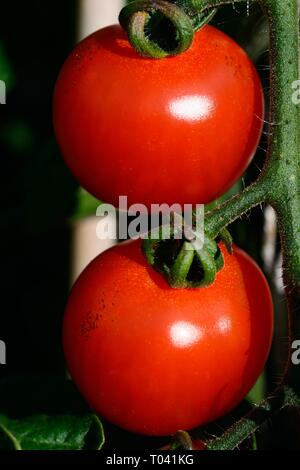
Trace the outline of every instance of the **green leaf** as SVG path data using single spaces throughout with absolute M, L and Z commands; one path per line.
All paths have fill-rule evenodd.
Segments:
M 0 416 L 0 449 L 23 450 L 97 450 L 101 448 L 104 442 L 104 436 L 102 424 L 96 416 L 91 414 L 81 416 L 63 415 L 54 416 L 38 415 L 18 420 L 9 418 L 5 416 Z
M 3 424 L 0 424 L 0 450 L 21 450 L 20 446 L 18 442 L 15 438 Z
M 43 375 L 25 375 L 7 378 L 0 381 L 0 450 L 84 450 L 97 450 L 101 448 L 105 439 L 102 425 L 97 416 L 92 413 L 71 381 L 59 376 L 42 374 Z
M 32 151 L 34 148 L 35 136 L 32 128 L 27 124 L 23 121 L 19 120 L 15 120 L 7 125 L 1 127 L 0 132 L 0 140 L 1 144 L 5 145 L 11 152 L 16 153 L 21 153 L 25 151 L 23 150 Z

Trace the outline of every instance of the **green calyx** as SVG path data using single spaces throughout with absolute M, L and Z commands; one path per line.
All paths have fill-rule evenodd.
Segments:
M 119 22 L 128 34 L 129 41 L 139 54 L 145 57 L 155 58 L 159 59 L 164 57 L 177 55 L 187 50 L 193 42 L 194 32 L 210 21 L 216 11 L 215 9 L 204 13 L 200 11 L 199 6 L 196 1 L 180 0 L 173 1 L 172 3 L 164 0 L 136 0 L 124 7 L 121 11 L 119 17 Z
M 229 252 L 232 253 L 232 240 L 229 232 L 225 229 L 220 232 L 219 237 L 215 240 L 206 234 L 202 243 L 196 235 L 193 240 L 181 239 L 176 238 L 177 233 L 169 227 L 160 227 L 155 231 L 148 235 L 149 238 L 144 239 L 142 246 L 143 252 L 149 264 L 164 276 L 169 284 L 173 288 L 196 288 L 209 286 L 213 283 L 218 272 L 223 268 L 224 264 L 223 256 L 218 245 L 218 241 L 222 241 Z M 166 239 L 165 234 L 171 234 L 170 238 Z

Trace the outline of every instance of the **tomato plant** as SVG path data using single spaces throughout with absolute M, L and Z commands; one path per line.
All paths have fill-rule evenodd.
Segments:
M 64 321 L 63 338 L 66 360 L 73 379 L 93 409 L 102 416 L 128 430 L 151 435 L 167 435 L 175 433 L 179 429 L 190 429 L 217 418 L 229 411 L 243 398 L 256 381 L 264 365 L 270 348 L 273 326 L 272 300 L 267 282 L 257 265 L 243 252 L 236 247 L 232 256 L 221 247 L 225 260 L 225 267 L 220 271 L 214 284 L 204 289 L 172 289 L 161 275 L 148 266 L 141 250 L 140 242 L 136 241 L 113 248 L 96 258 L 81 275 L 71 292 Z
M 93 34 L 78 45 L 64 64 L 56 85 L 54 101 L 54 123 L 57 137 L 66 162 L 81 185 L 100 199 L 118 206 L 119 195 L 127 195 L 129 204 L 142 203 L 148 205 L 166 203 L 193 204 L 210 202 L 225 192 L 241 176 L 255 153 L 261 133 L 263 118 L 263 93 L 256 70 L 245 52 L 230 38 L 214 27 L 206 26 L 196 34 L 191 48 L 182 55 L 157 61 L 139 56 L 130 45 L 123 30 L 118 26 L 111 26 Z
M 136 191 L 143 192 L 147 205 L 156 200 L 190 202 L 192 192 L 197 203 L 203 202 L 201 191 L 227 178 L 231 167 L 230 150 L 238 151 L 247 135 L 245 124 L 250 112 L 244 102 L 255 95 L 255 88 L 237 101 L 231 98 L 240 90 L 240 74 L 253 67 L 241 49 L 226 36 L 205 24 L 211 22 L 237 40 L 256 62 L 269 99 L 262 143 L 244 181 L 254 181 L 243 189 L 242 181 L 218 203 L 206 207 L 203 231 L 197 223 L 202 215 L 201 207 L 181 239 L 176 238 L 182 218 L 172 217 L 177 227 L 161 226 L 141 242 L 143 257 L 138 242 L 113 249 L 94 261 L 73 288 L 67 310 L 64 334 L 66 357 L 74 380 L 70 380 L 61 347 L 61 320 L 75 266 L 87 247 L 80 235 L 90 222 L 81 219 L 93 215 L 100 201 L 77 187 L 55 144 L 51 120 L 50 100 L 58 70 L 74 42 L 77 19 L 84 27 L 90 8 L 97 8 L 100 24 L 105 19 L 98 9 L 117 8 L 117 2 L 79 2 L 61 2 L 59 12 L 52 2 L 19 2 L 17 16 L 14 2 L 2 2 L 2 23 L 0 43 L 0 90 L 1 112 L 0 135 L 2 182 L 1 234 L 3 238 L 2 263 L 0 342 L 0 450 L 105 450 L 93 454 L 99 463 L 143 464 L 143 456 L 123 458 L 121 450 L 151 450 L 151 463 L 192 463 L 191 450 L 274 449 L 299 449 L 300 390 L 299 367 L 300 243 L 300 159 L 299 0 L 262 0 L 239 0 L 129 0 L 119 15 L 119 26 L 100 31 L 79 46 L 63 68 L 64 90 L 57 84 L 61 113 L 57 120 L 61 147 L 68 141 L 82 157 L 77 177 L 84 184 L 93 180 L 101 199 L 130 190 L 130 203 L 136 201 Z M 278 320 L 267 367 L 247 398 L 231 409 L 253 383 L 266 358 L 272 330 L 271 301 L 265 281 L 248 257 L 233 245 L 227 228 L 235 221 L 232 232 L 234 239 L 266 269 Z M 105 81 L 105 93 L 96 87 L 105 80 L 98 70 L 108 71 L 119 59 L 123 65 Z M 237 61 L 224 51 L 227 43 L 247 65 L 232 73 Z M 121 233 L 132 235 L 134 224 L 124 216 Z M 137 435 L 101 420 L 99 413 L 123 427 L 141 432 Z M 159 100 L 166 83 L 165 94 L 175 92 L 174 102 Z M 214 99 L 216 107 L 205 117 L 207 97 Z M 118 165 L 114 160 L 120 137 L 123 141 Z M 211 451 L 198 455 L 202 462 L 215 457 Z M 65 457 L 80 461 L 86 454 L 70 453 Z M 142 433 L 169 433 L 166 437 L 153 438 Z M 113 95 L 119 97 L 118 107 L 108 106 Z M 219 120 L 215 133 L 209 126 L 217 116 Z M 92 147 L 96 171 L 89 166 Z M 98 114 L 103 109 L 106 114 L 103 126 Z M 238 453 L 224 453 L 222 463 L 231 454 L 235 460 Z M 160 450 L 178 451 L 164 457 Z M 211 154 L 214 148 L 218 150 L 218 163 Z M 194 431 L 185 431 L 197 423 L 201 424 Z M 171 240 L 163 238 L 171 227 Z M 131 145 L 139 147 L 139 154 L 132 152 Z M 11 454 L 1 454 L 1 464 Z M 117 174 L 114 180 L 106 165 Z M 138 167 L 138 180 L 131 176 Z M 185 86 L 195 90 L 191 96 Z M 260 126 L 262 113 L 256 117 Z M 209 83 L 203 77 L 209 72 Z M 224 92 L 232 86 L 232 94 Z

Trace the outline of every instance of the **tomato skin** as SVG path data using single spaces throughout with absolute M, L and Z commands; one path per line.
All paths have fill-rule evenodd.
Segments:
M 130 431 L 150 435 L 172 435 L 179 429 L 188 430 L 222 416 L 240 402 L 256 381 L 268 357 L 273 331 L 273 308 L 269 287 L 260 269 L 247 255 L 235 247 L 232 257 L 221 246 L 225 259 L 225 267 L 219 272 L 213 285 L 200 289 L 171 289 L 163 277 L 148 266 L 141 252 L 139 241 L 115 247 L 98 256 L 80 276 L 72 290 L 66 309 L 63 328 L 63 341 L 66 360 L 73 380 L 90 405 L 96 412 L 115 424 Z
M 143 203 L 150 209 L 151 204 L 172 203 L 187 204 L 206 203 L 215 199 L 229 189 L 243 173 L 255 153 L 262 130 L 263 106 L 263 93 L 256 70 L 245 52 L 230 38 L 213 27 L 206 26 L 196 34 L 192 47 L 186 52 L 176 57 L 159 60 L 142 58 L 131 48 L 122 29 L 115 25 L 98 31 L 80 43 L 70 55 L 63 67 L 57 82 L 54 97 L 54 126 L 61 150 L 67 164 L 81 185 L 101 200 L 117 206 L 120 194 L 128 197 L 128 204 Z

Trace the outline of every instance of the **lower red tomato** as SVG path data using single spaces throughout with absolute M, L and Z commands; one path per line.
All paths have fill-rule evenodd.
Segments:
M 80 276 L 71 293 L 66 310 L 63 329 L 63 339 L 65 355 L 70 372 L 79 389 L 93 409 L 108 420 L 128 430 L 149 435 L 167 435 L 175 433 L 179 429 L 190 429 L 220 417 L 237 405 L 256 381 L 265 363 L 270 347 L 273 328 L 273 311 L 270 290 L 262 273 L 255 263 L 243 252 L 236 247 L 232 256 L 222 249 L 226 265 L 218 274 L 215 283 L 208 288 L 172 290 L 163 277 L 148 266 L 141 252 L 140 241 L 118 246 L 98 256 Z

